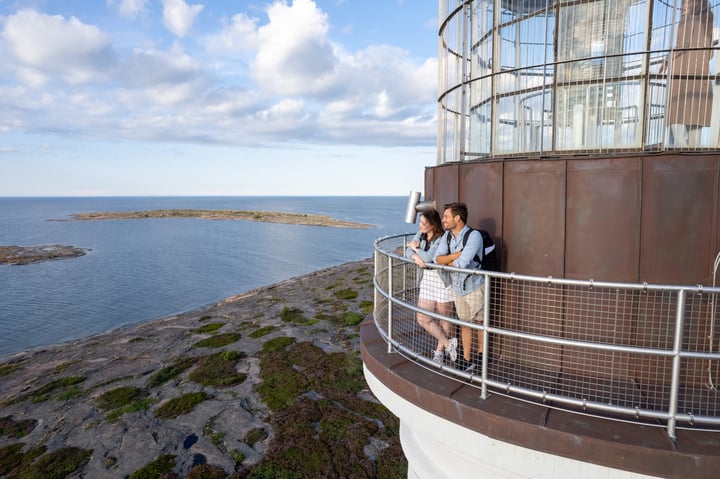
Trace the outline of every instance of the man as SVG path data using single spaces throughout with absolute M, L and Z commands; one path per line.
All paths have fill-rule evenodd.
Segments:
M 464 269 L 480 269 L 481 265 L 474 259 L 482 251 L 483 245 L 482 235 L 477 231 L 470 228 L 466 225 L 468 213 L 466 205 L 462 203 L 451 203 L 444 206 L 442 218 L 442 225 L 445 233 L 440 240 L 434 259 L 436 263 Z M 454 301 L 459 319 L 466 322 L 481 322 L 483 318 L 484 294 L 484 276 L 457 272 L 450 272 L 455 297 Z M 464 368 L 466 372 L 473 372 L 479 369 L 483 351 L 483 330 L 477 330 L 477 346 L 478 354 L 476 358 L 472 357 L 473 328 L 461 326 L 461 341 L 463 349 Z M 470 236 L 464 241 L 465 234 Z

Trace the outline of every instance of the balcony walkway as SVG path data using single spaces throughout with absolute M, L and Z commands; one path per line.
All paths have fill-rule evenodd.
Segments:
M 362 358 L 366 368 L 387 387 L 406 400 L 433 414 L 478 433 L 503 442 L 585 462 L 657 477 L 698 478 L 717 478 L 720 470 L 720 433 L 690 430 L 678 430 L 676 442 L 671 441 L 664 428 L 604 419 L 560 410 L 491 393 L 486 400 L 481 400 L 479 389 L 462 381 L 439 374 L 415 363 L 398 353 L 388 353 L 388 345 L 378 331 L 371 316 L 361 324 L 361 346 Z

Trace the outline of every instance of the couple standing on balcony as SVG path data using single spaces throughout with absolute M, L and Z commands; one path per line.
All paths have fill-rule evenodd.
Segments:
M 480 269 L 480 265 L 476 260 L 483 247 L 482 234 L 466 225 L 468 214 L 467 206 L 462 203 L 451 203 L 444 206 L 442 218 L 435 209 L 422 210 L 420 214 L 419 230 L 408 247 L 406 256 L 414 260 L 420 268 L 419 273 L 420 288 L 418 306 L 423 309 L 449 316 L 454 302 L 459 320 L 467 322 L 481 322 L 484 302 L 483 276 L 450 271 L 448 280 L 440 276 L 447 272 L 426 268 L 426 263 L 434 262 L 438 264 L 465 269 Z M 453 363 L 457 358 L 457 337 L 450 338 L 452 325 L 446 321 L 438 321 L 427 315 L 418 312 L 417 320 L 420 325 L 439 341 L 433 353 L 433 361 L 442 364 L 446 354 Z M 472 372 L 479 368 L 482 360 L 483 348 L 483 330 L 477 330 L 477 355 L 472 357 L 473 329 L 462 325 L 461 332 L 463 353 L 459 366 L 467 372 Z

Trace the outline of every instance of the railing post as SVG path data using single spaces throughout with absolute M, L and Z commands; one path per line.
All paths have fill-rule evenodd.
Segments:
M 682 347 L 682 343 L 684 323 L 685 295 L 686 291 L 683 289 L 678 291 L 676 313 L 676 324 L 674 337 L 670 399 L 668 415 L 669 414 L 667 430 L 669 436 L 674 442 L 676 439 L 676 418 L 678 406 L 678 399 L 679 391 L 681 359 L 680 354 Z
M 484 287 L 483 324 L 484 331 L 483 338 L 483 352 L 481 368 L 481 376 L 482 380 L 481 387 L 481 399 L 487 399 L 487 379 L 489 356 L 489 346 L 490 342 L 489 338 L 490 314 L 490 302 L 491 278 L 485 274 L 484 276 L 483 289 Z
M 392 257 L 388 254 L 388 314 L 388 347 L 387 352 L 390 353 L 392 352 L 392 348 L 391 343 L 393 326 L 392 322 L 393 304 L 392 297 L 393 299 L 393 272 Z
M 375 248 L 374 257 L 374 273 L 376 282 L 379 283 L 380 280 L 377 276 L 379 271 L 380 271 L 379 267 L 380 261 L 380 255 L 379 251 Z M 376 321 L 377 319 L 377 314 L 379 306 L 380 295 L 377 287 L 374 287 L 374 303 L 373 316 Z

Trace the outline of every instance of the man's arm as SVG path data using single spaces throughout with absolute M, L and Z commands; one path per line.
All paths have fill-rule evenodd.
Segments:
M 467 268 L 476 255 L 483 257 L 480 253 L 483 247 L 482 236 L 478 230 L 474 230 L 469 233 L 469 236 L 467 242 L 460 255 L 455 261 L 455 266 L 459 268 Z
M 457 251 L 459 252 L 444 254 L 446 255 L 438 256 L 436 257 L 435 261 L 437 264 L 446 265 L 450 265 L 461 256 L 461 251 Z
M 460 252 L 450 253 L 449 250 L 448 239 L 448 235 L 453 234 L 447 230 L 439 240 L 440 243 L 435 253 L 434 258 L 434 262 L 437 264 L 446 265 L 450 265 L 460 256 Z

